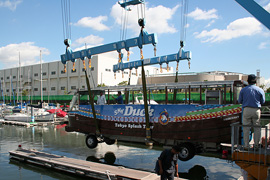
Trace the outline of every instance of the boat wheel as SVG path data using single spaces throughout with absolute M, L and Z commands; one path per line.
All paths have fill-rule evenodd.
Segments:
M 86 138 L 86 144 L 88 147 L 88 148 L 92 149 L 97 147 L 98 141 L 95 135 L 88 135 Z
M 183 144 L 178 145 L 180 149 L 179 156 L 178 154 L 178 159 L 182 161 L 187 161 L 191 159 L 195 156 L 195 147 L 191 144 L 187 143 L 183 143 Z

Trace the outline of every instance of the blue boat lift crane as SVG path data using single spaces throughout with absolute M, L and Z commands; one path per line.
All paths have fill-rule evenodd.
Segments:
M 64 42 L 66 46 L 66 53 L 61 55 L 61 61 L 65 66 L 64 73 L 66 70 L 66 62 L 70 61 L 73 62 L 73 71 L 74 69 L 76 60 L 78 59 L 82 60 L 85 68 L 85 59 L 88 58 L 89 60 L 89 69 L 91 66 L 91 56 L 113 51 L 117 51 L 119 55 L 119 59 L 118 64 L 113 66 L 113 71 L 115 72 L 120 70 L 123 71 L 126 69 L 133 69 L 133 68 L 137 69 L 142 66 L 142 60 L 144 63 L 144 65 L 148 65 L 161 64 L 166 63 L 168 68 L 168 63 L 176 60 L 178 64 L 180 60 L 185 60 L 185 59 L 189 61 L 191 58 L 191 52 L 187 51 L 186 53 L 183 49 L 184 44 L 182 41 L 180 44 L 181 47 L 178 53 L 157 57 L 144 59 L 142 52 L 143 45 L 152 44 L 154 47 L 154 51 L 156 51 L 156 45 L 158 41 L 156 33 L 149 34 L 144 30 L 145 22 L 144 18 L 140 18 L 138 22 L 141 27 L 141 31 L 139 37 L 137 37 L 116 42 L 90 48 L 73 52 L 70 47 L 71 41 L 70 39 L 66 39 Z M 129 58 L 129 48 L 138 46 L 141 51 L 141 59 L 139 60 L 126 63 L 122 62 L 123 55 L 121 51 L 124 49 L 128 52 L 128 60 Z M 135 5 L 143 4 L 146 2 L 143 0 L 124 0 L 122 3 L 118 2 L 124 9 L 128 11 L 128 6 Z

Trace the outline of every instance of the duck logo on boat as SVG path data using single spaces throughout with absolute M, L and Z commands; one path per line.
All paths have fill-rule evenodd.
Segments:
M 163 125 L 167 125 L 169 122 L 169 115 L 167 111 L 165 109 L 164 111 L 160 113 L 160 115 L 158 119 L 161 124 Z

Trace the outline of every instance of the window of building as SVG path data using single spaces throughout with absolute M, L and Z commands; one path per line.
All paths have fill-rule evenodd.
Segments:
M 136 73 L 132 73 L 132 75 L 136 75 Z
M 23 78 L 23 75 L 21 75 L 21 78 Z
M 105 71 L 111 72 L 111 69 L 105 69 Z
M 65 87 L 61 87 L 61 90 L 65 90 Z
M 9 92 L 9 89 L 7 89 L 6 92 Z
M 71 69 L 71 73 L 75 73 L 76 71 L 76 69 L 72 70 L 74 69 Z
M 55 87 L 51 87 L 52 92 L 53 91 L 57 89 Z
M 1 77 L 1 80 L 3 80 L 3 77 Z
M 34 75 L 35 77 L 38 76 L 38 73 L 35 73 Z
M 38 88 L 34 88 L 34 91 L 38 91 Z
M 74 90 L 76 89 L 76 86 L 71 86 L 71 89 Z
M 46 72 L 43 72 L 42 75 L 45 76 L 46 76 Z
M 124 72 L 124 74 L 128 74 L 128 72 Z
M 6 78 L 9 79 L 9 76 Z
M 43 88 L 43 91 L 46 91 L 46 88 Z
M 85 86 L 82 86 L 82 89 L 85 89 Z
M 94 67 L 91 67 L 91 71 L 94 71 Z
M 82 68 L 82 72 L 86 71 L 84 70 L 86 69 Z
M 66 73 L 62 70 L 61 69 L 61 74 L 65 74 Z
M 16 76 L 13 76 L 13 79 L 16 79 Z
M 55 75 L 56 73 L 56 71 L 52 71 L 51 74 L 51 75 Z

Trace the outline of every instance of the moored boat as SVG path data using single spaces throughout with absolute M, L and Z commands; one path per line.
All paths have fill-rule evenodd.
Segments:
M 202 150 L 218 150 L 220 147 L 220 143 L 230 143 L 231 137 L 231 131 L 230 124 L 240 121 L 242 109 L 240 105 L 236 103 L 238 89 L 243 85 L 241 81 L 225 81 L 221 82 L 199 82 L 187 85 L 183 83 L 166 84 L 165 89 L 182 89 L 186 87 L 190 88 L 199 88 L 201 92 L 203 88 L 213 89 L 213 88 L 225 90 L 217 90 L 220 97 L 214 97 L 212 93 L 209 96 L 205 95 L 205 101 L 197 104 L 192 104 L 190 99 L 184 104 L 170 104 L 166 102 L 163 104 L 149 104 L 148 109 L 151 133 L 151 141 L 155 144 L 167 146 L 177 145 L 182 147 L 182 151 L 181 160 L 187 160 L 193 157 L 194 155 Z M 89 148 L 95 148 L 99 142 L 106 142 L 108 145 L 114 143 L 115 139 L 122 141 L 146 143 L 146 126 L 144 105 L 129 104 L 126 100 L 126 104 L 118 105 L 114 104 L 104 105 L 95 105 L 95 109 L 97 121 L 94 120 L 92 109 L 90 105 L 81 105 L 86 103 L 79 99 L 79 110 L 69 112 L 69 125 L 65 127 L 67 132 L 75 131 L 87 134 L 86 143 Z M 138 90 L 136 86 L 126 87 L 121 90 L 131 91 Z M 231 92 L 228 102 L 224 91 L 229 88 Z M 82 97 L 87 92 L 79 92 L 77 97 Z M 105 87 L 98 90 L 109 89 L 110 93 L 113 87 Z M 207 102 L 214 102 L 213 99 L 221 103 L 211 104 Z M 152 89 L 162 87 L 162 85 L 156 87 L 149 85 Z M 117 87 L 117 92 L 122 87 Z M 200 94 L 200 99 L 202 99 L 202 93 Z M 98 129 L 100 134 L 96 133 Z

